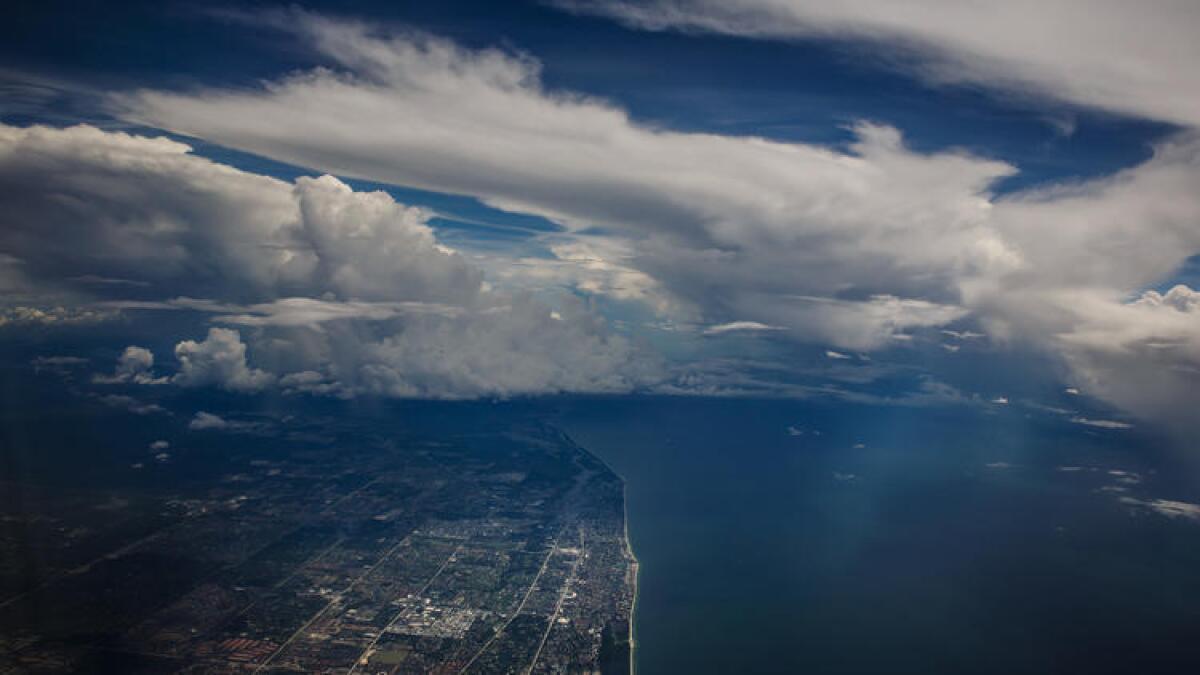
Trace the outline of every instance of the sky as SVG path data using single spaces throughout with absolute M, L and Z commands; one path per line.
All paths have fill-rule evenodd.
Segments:
M 285 397 L 484 399 L 576 393 L 819 398 L 907 406 L 1015 407 L 1104 434 L 1145 426 L 1194 442 L 1200 372 L 1200 47 L 1194 39 L 1200 5 L 1176 1 L 999 3 L 769 0 L 548 0 L 543 2 L 335 3 L 20 3 L 0 28 L 0 327 L 6 367 L 48 372 L 88 396 L 147 415 L 162 391 L 185 389 Z

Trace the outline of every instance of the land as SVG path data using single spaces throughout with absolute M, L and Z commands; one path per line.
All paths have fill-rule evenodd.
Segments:
M 137 490 L 93 485 L 69 488 L 6 482 L 0 512 L 0 673 L 81 672 L 160 673 L 522 673 L 629 672 L 635 568 L 626 537 L 622 479 L 553 427 L 531 423 L 469 432 L 415 435 L 355 432 L 316 420 L 309 426 L 328 435 L 269 453 L 244 448 L 221 458 L 211 480 L 174 479 L 169 459 L 128 470 L 161 472 L 163 478 Z

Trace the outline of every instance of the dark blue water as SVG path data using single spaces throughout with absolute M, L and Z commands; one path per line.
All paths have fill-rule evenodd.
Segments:
M 1122 499 L 1200 501 L 1194 469 L 1156 440 L 1129 432 L 1097 431 L 1012 410 L 989 414 L 962 408 L 944 411 L 709 399 L 583 400 L 564 409 L 558 421 L 578 442 L 608 461 L 627 481 L 631 540 L 642 566 L 637 621 L 639 673 L 1169 673 L 1200 673 L 1200 521 L 1171 517 Z

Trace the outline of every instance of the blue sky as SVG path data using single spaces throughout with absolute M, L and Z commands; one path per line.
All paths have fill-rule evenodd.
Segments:
M 1191 10 L 1165 4 L 1145 11 L 1143 32 L 1121 31 L 1128 9 L 1065 2 L 1040 20 L 1020 8 L 947 9 L 925 0 L 901 12 L 863 0 L 833 11 L 808 2 L 613 2 L 306 3 L 299 7 L 133 3 L 39 3 L 18 8 L 0 30 L 0 121 L 6 128 L 0 195 L 12 205 L 1 244 L 6 339 L 50 353 L 103 322 L 107 343 L 88 358 L 116 358 L 126 346 L 151 346 L 151 363 L 93 364 L 114 385 L 158 384 L 305 395 L 465 398 L 573 392 L 825 396 L 909 405 L 1007 405 L 1021 400 L 1044 414 L 1191 430 L 1179 403 L 1197 384 L 1200 343 L 1196 257 L 1200 244 L 1193 78 L 1171 55 L 1192 48 L 1179 34 Z M 163 135 L 190 147 L 152 142 Z

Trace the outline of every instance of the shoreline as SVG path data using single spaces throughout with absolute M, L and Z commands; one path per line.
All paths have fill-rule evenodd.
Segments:
M 549 424 L 563 439 L 573 447 L 600 462 L 603 466 L 620 480 L 622 485 L 623 526 L 626 553 L 630 561 L 633 596 L 630 609 L 628 638 L 629 650 L 629 675 L 636 675 L 636 613 L 639 595 L 640 562 L 633 549 L 632 542 L 629 532 L 629 524 L 628 483 L 624 476 L 615 470 L 607 461 L 574 441 L 565 430 L 553 424 Z
M 630 609 L 628 643 L 629 647 L 629 669 L 630 675 L 636 675 L 636 652 L 637 644 L 635 635 L 636 627 L 636 615 L 639 593 L 640 562 L 634 552 L 629 532 L 628 499 L 628 485 L 624 477 L 609 468 L 622 482 L 624 534 L 627 555 L 631 561 L 632 585 L 633 596 Z

